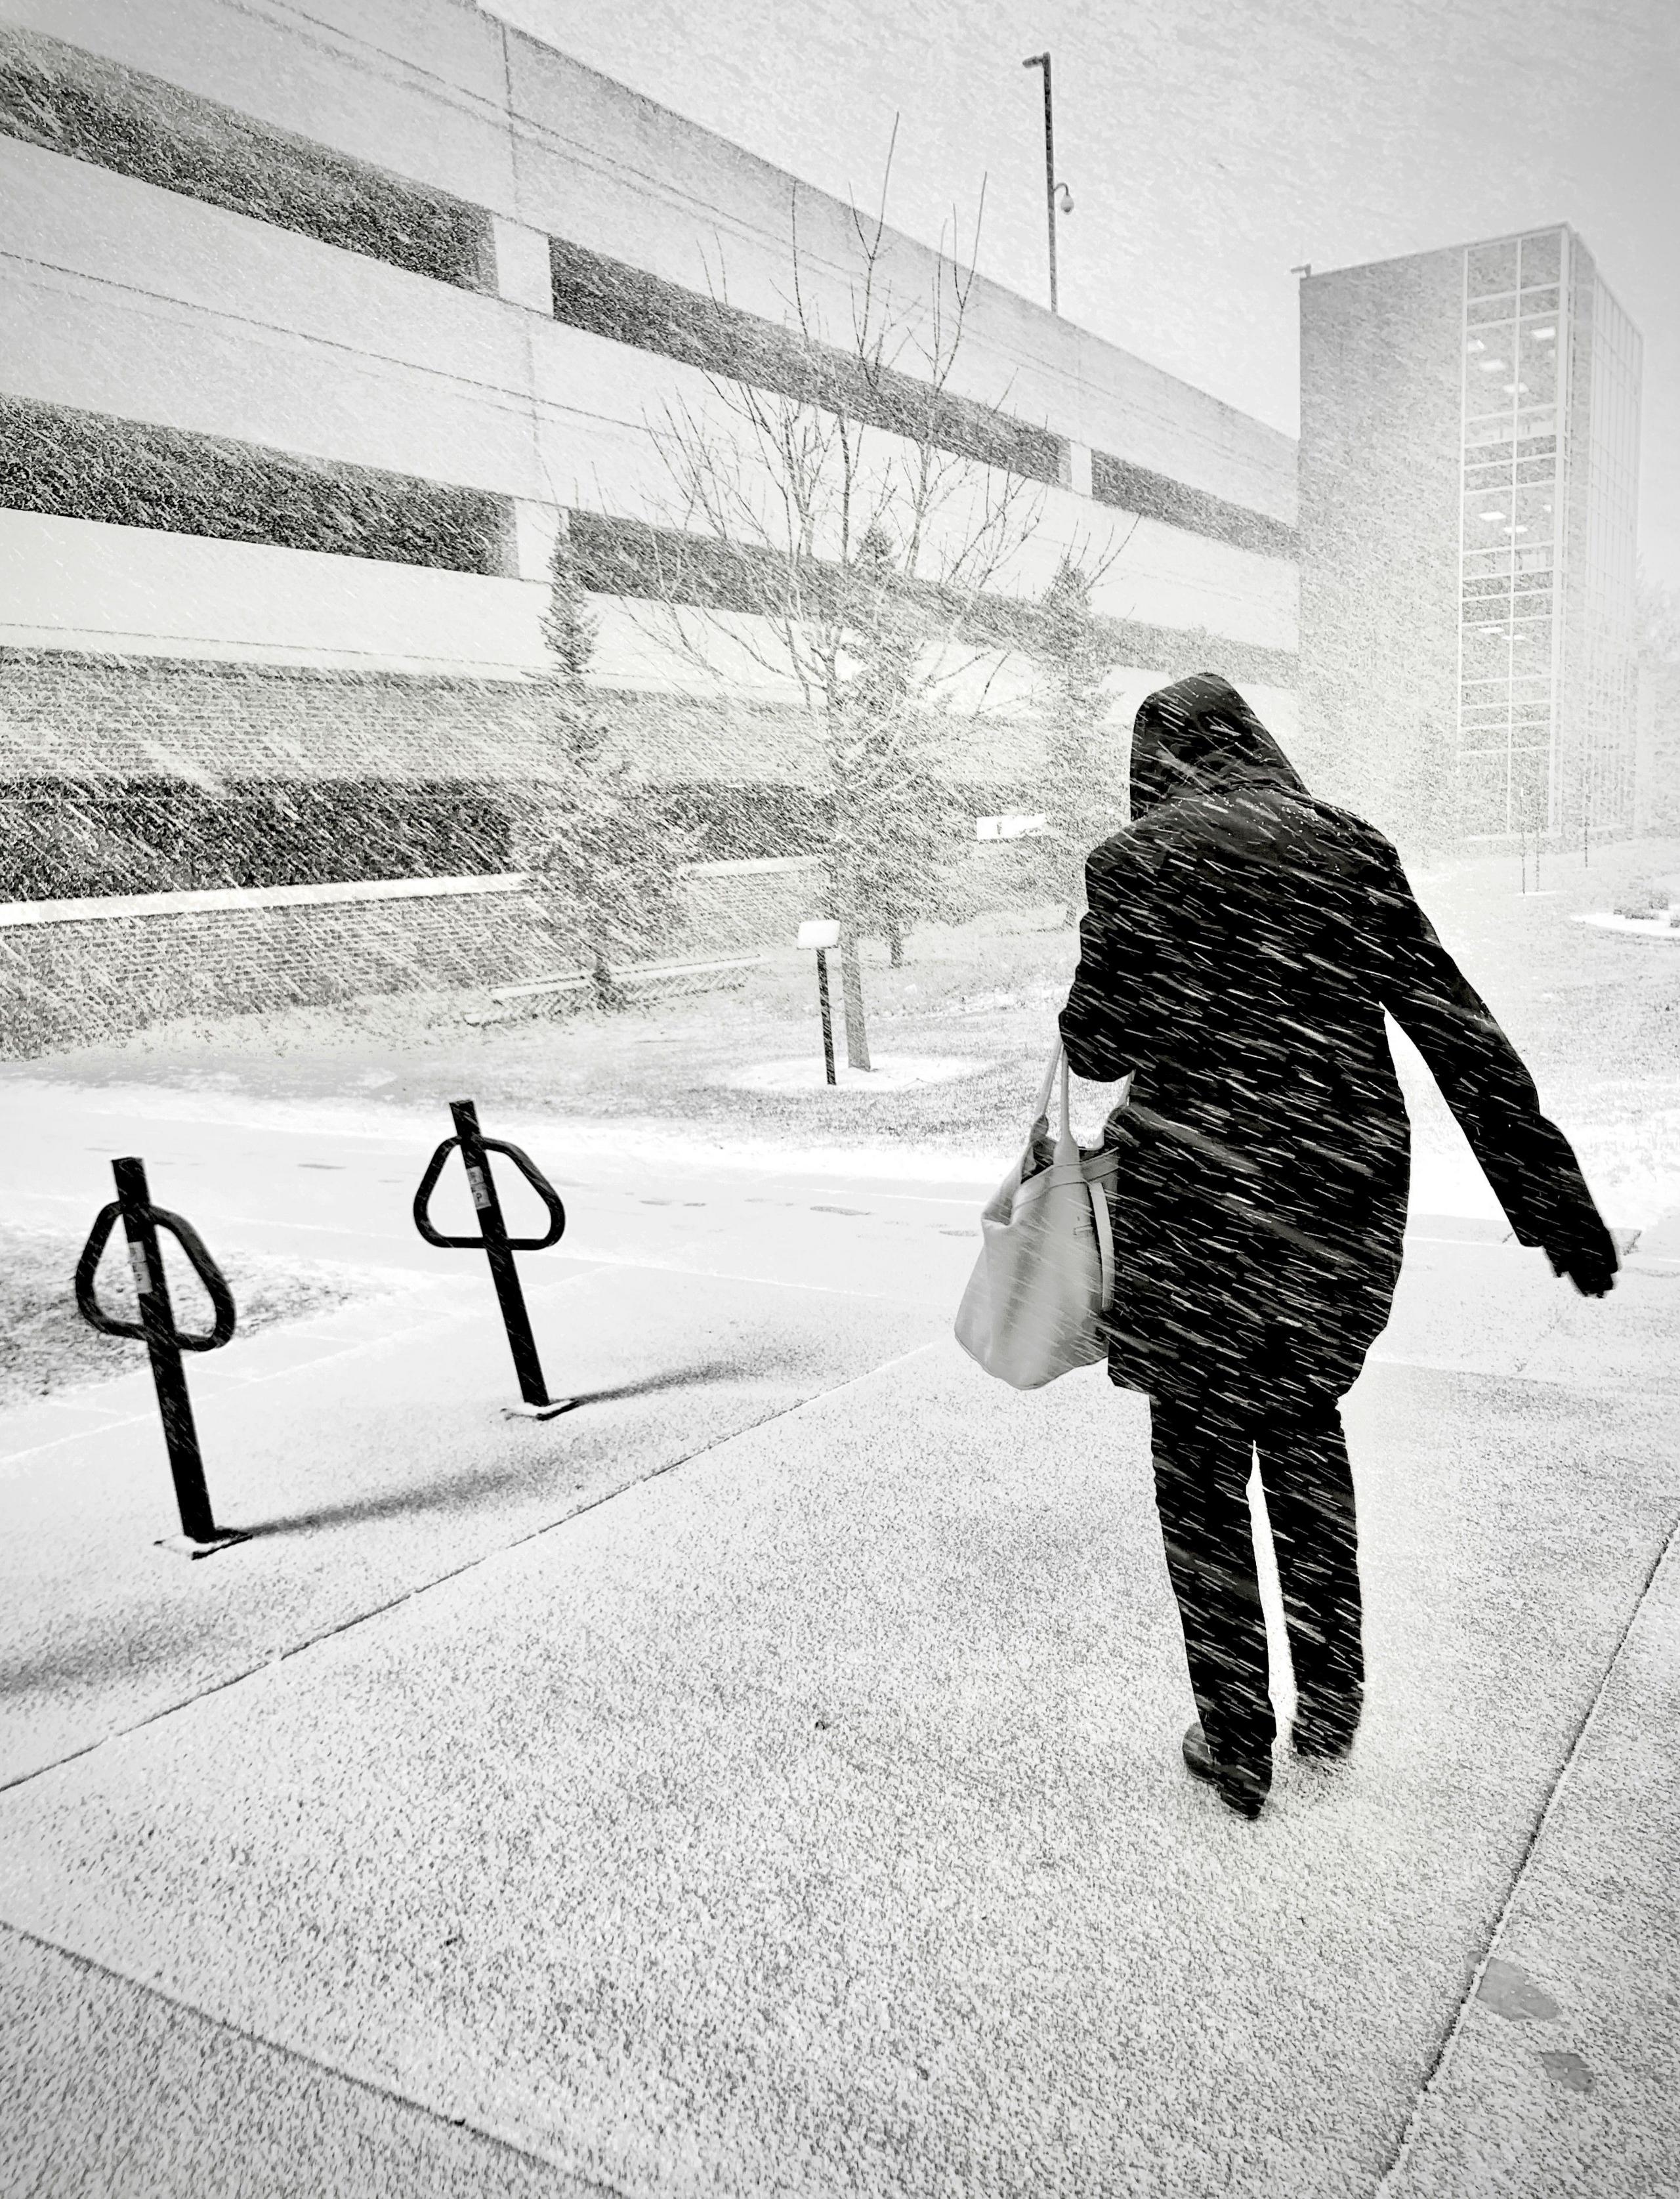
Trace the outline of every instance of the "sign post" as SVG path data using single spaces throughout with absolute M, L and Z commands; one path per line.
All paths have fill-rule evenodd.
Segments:
M 183 1351 L 206 1351 L 224 1346 L 235 1333 L 236 1312 L 226 1280 L 195 1230 L 183 1219 L 151 1204 L 142 1159 L 125 1156 L 112 1162 L 118 1198 L 100 1211 L 78 1264 L 73 1283 L 78 1311 L 102 1333 L 146 1341 L 182 1528 L 180 1537 L 168 1537 L 158 1545 L 200 1559 L 249 1538 L 244 1532 L 218 1528 L 214 1519 L 182 1360 Z M 212 1327 L 206 1335 L 182 1334 L 176 1327 L 158 1235 L 160 1228 L 176 1238 L 212 1299 Z M 100 1262 L 118 1218 L 123 1221 L 141 1319 L 135 1323 L 111 1316 L 99 1304 L 93 1287 Z
M 837 1083 L 826 955 L 828 950 L 840 943 L 840 925 L 834 920 L 812 920 L 801 924 L 798 936 L 798 946 L 816 950 L 819 1001 L 827 1083 L 832 1087 Z

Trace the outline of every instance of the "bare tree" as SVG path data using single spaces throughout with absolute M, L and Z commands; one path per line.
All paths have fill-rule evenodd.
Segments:
M 788 345 L 772 365 L 746 361 L 739 372 L 706 371 L 705 400 L 673 402 L 650 426 L 669 478 L 668 527 L 649 531 L 654 592 L 667 641 L 716 674 L 720 610 L 751 615 L 725 623 L 730 646 L 795 691 L 819 731 L 831 914 L 840 922 L 849 1061 L 870 1065 L 857 950 L 860 935 L 886 936 L 896 960 L 906 927 L 933 904 L 957 830 L 949 788 L 950 718 L 985 710 L 1002 652 L 981 608 L 1038 526 L 1044 502 L 1038 481 L 1009 462 L 1025 432 L 999 405 L 981 406 L 952 389 L 976 277 L 944 240 L 930 289 L 907 298 L 894 281 L 884 179 L 880 209 L 871 217 L 852 207 L 846 324 L 832 341 L 800 239 L 798 187 L 791 197 Z

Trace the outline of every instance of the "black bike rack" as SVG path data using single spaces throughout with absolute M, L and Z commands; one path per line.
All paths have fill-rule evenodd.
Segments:
M 166 1538 L 158 1545 L 201 1558 L 249 1538 L 244 1532 L 218 1528 L 214 1520 L 181 1354 L 207 1351 L 226 1344 L 235 1333 L 236 1309 L 225 1279 L 191 1224 L 150 1203 L 143 1161 L 126 1156 L 112 1162 L 118 1198 L 100 1211 L 77 1266 L 74 1286 L 78 1311 L 96 1330 L 108 1335 L 145 1341 L 148 1347 L 182 1527 L 181 1537 Z M 176 1239 L 209 1295 L 214 1317 L 207 1335 L 182 1334 L 176 1326 L 157 1233 L 160 1228 Z M 119 1217 L 124 1222 L 141 1316 L 137 1323 L 114 1318 L 100 1307 L 93 1287 L 98 1266 Z
M 482 1135 L 473 1100 L 451 1102 L 456 1134 L 440 1144 L 429 1163 L 415 1196 L 413 1210 L 416 1229 L 426 1242 L 441 1249 L 483 1249 L 487 1255 L 522 1396 L 522 1405 L 503 1408 L 512 1416 L 546 1420 L 572 1408 L 574 1398 L 551 1399 L 546 1389 L 513 1256 L 514 1251 L 543 1250 L 558 1242 L 566 1228 L 563 1202 L 527 1155 L 516 1146 Z M 548 1232 L 541 1237 L 514 1239 L 508 1235 L 488 1158 L 493 1152 L 510 1159 L 542 1199 L 550 1216 Z M 441 1235 L 431 1224 L 427 1210 L 451 1152 L 459 1147 L 483 1234 L 476 1238 Z

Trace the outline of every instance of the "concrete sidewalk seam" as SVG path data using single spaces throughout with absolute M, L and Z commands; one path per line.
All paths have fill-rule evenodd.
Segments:
M 1523 1887 L 1547 1829 L 1560 1803 L 1598 1709 L 1622 1659 L 1629 1639 L 1660 1572 L 1674 1553 L 1680 1532 L 1678 1515 L 1662 1541 L 1586 1710 L 1583 1713 L 1543 1809 L 1532 1829 L 1475 1970 L 1416 2100 L 1392 2158 L 1374 2190 L 1373 2199 L 1381 2199 L 1404 2167 L 1426 2109 L 1453 2056 L 1509 1916 Z
M 131 1976 L 106 1963 L 63 1945 L 6 1919 L 0 1919 L 0 1931 L 92 1974 L 135 1992 L 250 2045 L 411 2111 L 447 2128 L 462 2129 L 518 2159 L 552 2170 L 607 2199 L 636 2199 L 635 2194 L 535 2151 L 469 2118 L 451 2115 L 392 2086 L 345 2068 L 221 2016 L 154 1983 Z
M 0 1797 L 67 1765 L 258 1676 L 435 1589 L 570 1524 L 619 1497 L 746 1438 L 815 1408 L 857 1385 L 887 1374 L 930 1350 L 944 1339 L 916 1346 L 862 1373 L 680 1455 L 497 1547 L 218 1680 L 44 1764 L 0 1782 Z

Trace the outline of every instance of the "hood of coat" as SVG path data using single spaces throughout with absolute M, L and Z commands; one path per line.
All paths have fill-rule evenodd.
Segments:
M 1137 710 L 1132 737 L 1130 781 L 1131 814 L 1134 822 L 1166 801 L 1261 788 L 1310 799 L 1309 790 L 1274 739 L 1234 687 L 1215 674 L 1202 673 L 1181 680 L 1148 696 Z

